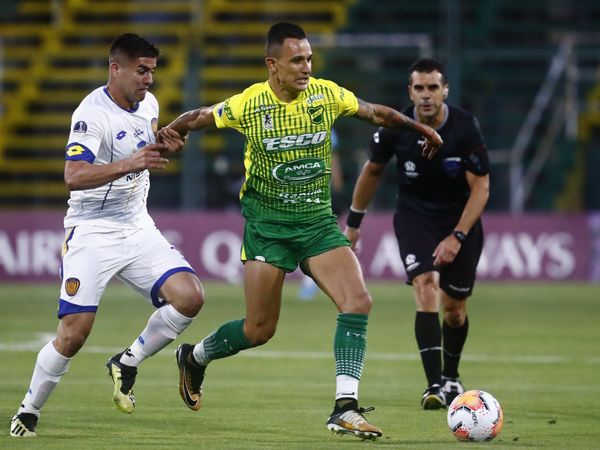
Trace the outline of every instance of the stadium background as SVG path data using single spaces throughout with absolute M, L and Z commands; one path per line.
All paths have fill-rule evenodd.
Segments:
M 599 1 L 440 0 L 400 1 L 330 0 L 319 1 L 145 0 L 4 0 L 0 6 L 0 215 L 0 279 L 48 279 L 57 272 L 34 267 L 35 261 L 52 246 L 57 256 L 61 217 L 68 194 L 62 179 L 64 147 L 72 111 L 85 94 L 107 80 L 107 48 L 114 37 L 124 31 L 138 32 L 157 43 L 162 50 L 154 91 L 162 105 L 161 126 L 186 109 L 217 102 L 266 76 L 263 59 L 264 34 L 271 22 L 286 20 L 302 24 L 310 35 L 315 55 L 314 74 L 340 82 L 363 98 L 401 108 L 407 105 L 406 85 L 408 65 L 419 56 L 434 56 L 446 63 L 451 102 L 473 111 L 480 119 L 492 158 L 491 196 L 485 217 L 498 245 L 485 251 L 492 256 L 502 252 L 496 278 L 547 279 L 598 279 L 600 270 L 600 220 L 592 211 L 600 209 L 600 179 L 595 175 L 600 163 L 600 34 L 596 31 L 600 13 Z M 185 211 L 192 222 L 211 217 L 217 231 L 231 221 L 240 225 L 237 196 L 243 175 L 241 137 L 232 131 L 211 130 L 192 134 L 187 150 L 164 170 L 154 173 L 148 205 L 160 222 L 162 211 Z M 345 187 L 338 204 L 344 209 L 349 203 L 354 180 L 366 157 L 365 147 L 374 127 L 344 118 L 337 122 Z M 384 215 L 370 221 L 376 234 L 389 234 L 389 223 L 384 220 L 396 197 L 391 166 L 368 216 Z M 185 248 L 189 238 L 175 223 L 172 235 L 179 233 L 179 243 L 194 263 L 204 265 L 196 255 L 204 250 L 196 245 Z M 569 264 L 574 259 L 573 270 L 552 276 L 553 266 Z M 58 212 L 56 216 L 35 215 L 41 210 Z M 382 244 L 393 254 L 393 239 Z M 212 271 L 200 267 L 202 275 L 212 277 Z M 532 247 L 538 256 L 528 259 Z

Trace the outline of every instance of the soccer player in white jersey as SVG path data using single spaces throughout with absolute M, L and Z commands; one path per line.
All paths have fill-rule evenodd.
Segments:
M 152 84 L 159 51 L 153 44 L 135 34 L 123 34 L 116 39 L 110 50 L 108 84 L 89 93 L 74 112 L 66 154 L 64 177 L 70 191 L 69 207 L 64 221 L 65 235 L 61 273 L 62 280 L 58 312 L 59 323 L 56 337 L 42 348 L 38 355 L 30 385 L 19 409 L 10 424 L 10 435 L 16 437 L 33 437 L 42 407 L 68 368 L 70 361 L 83 345 L 91 331 L 99 301 L 109 280 L 116 276 L 140 293 L 156 308 L 145 328 L 127 349 L 109 359 L 107 365 L 114 384 L 113 400 L 120 411 L 131 413 L 135 406 L 133 387 L 139 364 L 166 346 L 185 330 L 199 311 L 204 301 L 201 283 L 190 265 L 174 247 L 170 245 L 155 226 L 147 211 L 146 204 L 150 184 L 148 169 L 163 169 L 168 161 L 161 155 L 180 150 L 185 143 L 175 135 L 164 142 L 155 142 L 159 109 L 157 100 L 148 90 Z

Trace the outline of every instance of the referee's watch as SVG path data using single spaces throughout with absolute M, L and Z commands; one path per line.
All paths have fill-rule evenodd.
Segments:
M 452 233 L 453 236 L 462 244 L 466 241 L 467 237 L 467 235 L 463 232 L 458 230 L 454 230 Z

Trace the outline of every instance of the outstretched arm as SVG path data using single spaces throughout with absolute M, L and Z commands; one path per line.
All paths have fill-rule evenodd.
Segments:
M 402 128 L 417 131 L 425 137 L 425 141 L 423 144 L 423 156 L 431 159 L 443 142 L 440 136 L 435 130 L 428 126 L 412 119 L 394 109 L 384 105 L 378 104 L 374 104 L 358 99 L 359 107 L 355 115 L 357 117 L 379 127 L 392 128 Z
M 205 107 L 201 107 L 197 109 L 188 111 L 182 114 L 169 124 L 166 128 L 177 131 L 181 137 L 186 137 L 189 131 L 199 130 L 205 128 L 215 125 L 215 120 L 213 115 L 213 111 L 216 105 Z M 159 135 L 167 133 L 160 129 Z

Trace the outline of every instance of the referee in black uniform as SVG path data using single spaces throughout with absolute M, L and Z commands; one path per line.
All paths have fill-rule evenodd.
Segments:
M 371 138 L 369 159 L 363 168 L 355 185 L 346 232 L 354 247 L 360 236 L 360 223 L 375 192 L 386 164 L 395 156 L 398 187 L 398 198 L 394 218 L 394 226 L 404 267 L 414 290 L 416 301 L 415 334 L 428 384 L 421 400 L 423 409 L 437 409 L 446 407 L 464 389 L 459 378 L 458 365 L 468 331 L 466 300 L 472 293 L 476 275 L 476 269 L 483 246 L 483 233 L 480 217 L 489 197 L 489 162 L 483 137 L 477 119 L 470 113 L 445 103 L 448 93 L 448 88 L 442 64 L 434 59 L 419 59 L 410 68 L 408 91 L 413 104 L 402 113 L 435 129 L 443 139 L 443 144 L 431 160 L 421 157 L 421 135 L 409 131 L 380 128 Z M 443 325 L 439 319 L 440 302 L 443 308 Z

